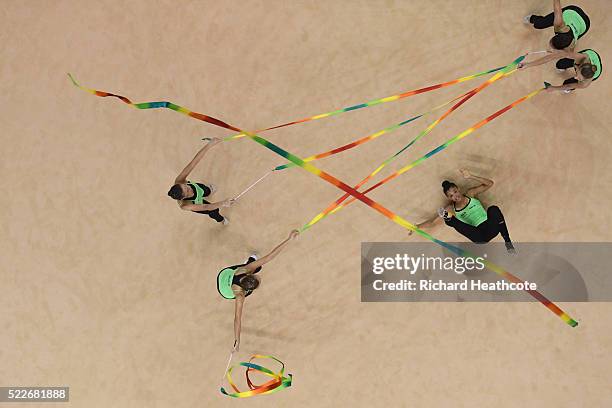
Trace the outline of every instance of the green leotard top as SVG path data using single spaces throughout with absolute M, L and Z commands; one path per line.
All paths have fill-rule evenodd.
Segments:
M 487 220 L 487 213 L 479 200 L 475 198 L 469 198 L 468 204 L 461 210 L 457 210 L 455 207 L 455 216 L 461 221 L 465 223 L 473 226 L 477 226 L 483 222 Z
M 204 189 L 197 184 L 187 180 L 187 184 L 193 187 L 196 193 L 196 197 L 192 200 L 194 204 L 203 204 L 204 196 Z
M 586 54 L 589 58 L 591 63 L 597 67 L 597 71 L 593 77 L 592 80 L 593 80 L 597 79 L 600 75 L 602 71 L 602 65 L 601 60 L 598 54 L 594 50 L 590 49 L 586 49 L 579 52 L 580 53 Z
M 232 268 L 225 268 L 218 274 L 217 285 L 218 290 L 222 297 L 226 299 L 234 299 L 235 295 L 231 287 L 234 275 L 235 275 L 236 269 Z
M 572 30 L 575 39 L 578 39 L 581 35 L 585 33 L 587 28 L 586 23 L 582 17 L 575 10 L 567 9 L 562 12 L 562 14 L 564 23 Z

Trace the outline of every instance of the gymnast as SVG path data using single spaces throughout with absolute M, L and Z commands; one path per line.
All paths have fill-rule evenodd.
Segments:
M 516 253 L 510 238 L 503 214 L 497 206 L 490 206 L 486 210 L 476 196 L 490 189 L 494 184 L 493 180 L 473 175 L 467 170 L 461 169 L 460 171 L 465 179 L 474 180 L 481 184 L 467 190 L 464 195 L 455 184 L 446 180 L 442 184 L 443 192 L 451 202 L 445 207 L 439 208 L 438 215 L 416 226 L 420 228 L 433 227 L 439 220 L 443 220 L 449 226 L 475 243 L 485 243 L 490 241 L 499 234 L 503 237 L 508 253 Z
M 269 262 L 277 256 L 287 245 L 292 240 L 296 238 L 299 234 L 299 230 L 292 230 L 288 237 L 283 242 L 278 245 L 267 255 L 258 260 L 257 254 L 252 254 L 244 264 L 236 265 L 225 268 L 218 273 L 217 280 L 217 288 L 220 295 L 226 299 L 235 299 L 234 335 L 235 333 L 234 351 L 239 351 L 242 311 L 245 298 L 251 294 L 259 287 L 261 278 L 254 275 L 261 271 L 263 265 Z
M 551 39 L 549 43 L 553 50 L 561 50 L 574 51 L 577 40 L 586 34 L 590 27 L 590 19 L 580 7 L 572 5 L 561 8 L 560 0 L 553 0 L 553 12 L 545 16 L 529 15 L 524 18 L 525 23 L 531 25 L 537 29 L 545 29 L 553 26 L 555 35 Z M 559 70 L 563 68 L 558 66 Z
M 176 178 L 174 184 L 168 192 L 168 196 L 178 201 L 178 204 L 181 209 L 207 215 L 218 222 L 227 225 L 230 219 L 221 215 L 219 211 L 219 207 L 229 207 L 236 201 L 232 199 L 227 199 L 222 201 L 211 203 L 204 199 L 214 193 L 216 189 L 215 185 L 198 183 L 187 181 L 187 177 L 204 156 L 206 152 L 222 141 L 218 138 L 212 138 L 196 155 Z

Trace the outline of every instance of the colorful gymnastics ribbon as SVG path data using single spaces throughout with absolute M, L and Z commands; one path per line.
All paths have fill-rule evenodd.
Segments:
M 411 96 L 445 87 L 477 78 L 508 67 L 504 66 L 488 70 L 443 83 L 409 91 L 399 94 L 378 99 L 337 110 L 294 121 L 264 129 L 254 131 L 254 133 L 260 133 L 265 131 L 324 118 L 359 109 L 383 103 L 399 100 Z M 87 92 L 100 97 L 115 97 L 127 104 L 138 109 L 144 109 L 167 108 L 205 122 L 231 130 L 238 131 L 235 127 L 213 117 L 192 111 L 188 109 L 170 102 L 163 101 L 153 102 L 134 103 L 126 97 L 108 92 L 91 89 L 80 85 L 69 72 L 69 78 L 75 86 Z M 337 148 L 308 157 L 304 161 L 312 161 L 327 157 L 350 149 L 375 139 L 384 134 L 388 133 L 425 115 L 441 108 L 468 94 L 468 92 L 426 112 L 370 135 Z M 244 137 L 244 132 L 224 138 L 223 140 L 231 140 Z M 280 170 L 295 166 L 291 163 L 277 166 L 274 170 Z
M 454 105 L 441 116 L 433 122 L 414 139 L 408 144 L 387 159 L 372 172 L 352 188 L 358 189 L 372 178 L 390 163 L 396 159 L 399 155 L 410 147 L 421 138 L 431 132 L 431 130 L 469 99 L 497 80 L 516 72 L 516 66 L 525 56 L 521 56 L 503 70 L 479 86 L 468 92 L 459 102 Z M 332 212 L 345 200 L 351 195 L 347 193 L 332 203 L 299 230 L 303 231 L 306 230 Z
M 304 161 L 309 162 L 331 156 L 368 142 L 393 131 L 421 117 L 434 112 L 449 104 L 467 96 L 466 100 L 482 89 L 483 88 L 478 87 L 435 107 L 428 111 L 412 117 L 397 124 L 388 127 L 382 130 L 328 151 L 316 154 L 305 158 Z M 288 163 L 286 164 L 277 166 L 274 171 L 282 170 L 291 167 L 296 166 L 292 163 Z M 432 129 L 428 129 L 411 141 L 409 145 L 413 144 L 420 138 L 428 133 Z M 507 72 L 503 75 L 504 77 L 516 72 L 516 68 Z M 451 109 L 451 113 L 454 110 L 465 101 L 461 101 L 455 108 Z M 449 115 L 445 114 L 440 120 L 442 120 Z M 431 128 L 435 127 L 439 122 L 436 122 Z M 488 83 L 482 87 L 488 86 Z M 253 133 L 262 133 L 256 131 Z
M 235 131 L 240 132 L 240 129 L 234 127 L 218 119 L 200 113 L 194 112 L 173 103 L 164 101 L 154 102 L 134 103 L 129 99 L 123 96 L 103 91 L 100 91 L 84 87 L 77 83 L 69 72 L 68 75 L 74 85 L 79 88 L 94 95 L 101 97 L 114 97 L 135 108 L 140 109 L 144 109 L 167 108 L 191 117 L 217 126 Z
M 366 194 L 406 172 L 420 164 L 427 159 L 445 149 L 452 144 L 467 136 L 479 128 L 485 125 L 494 119 L 523 102 L 535 96 L 547 88 L 545 87 L 532 92 L 522 97 L 473 125 L 473 126 L 465 130 L 454 137 L 448 140 L 443 144 L 430 151 L 420 158 L 405 166 L 364 191 L 362 192 Z M 329 212 L 334 213 L 354 202 L 356 198 L 352 198 L 348 201 Z M 323 218 L 318 218 L 316 221 L 308 224 L 307 228 L 311 226 Z
M 245 375 L 250 391 L 245 391 L 241 392 L 233 381 L 231 375 L 234 366 L 228 369 L 226 376 L 229 383 L 235 392 L 229 394 L 222 386 L 220 390 L 222 394 L 236 398 L 244 398 L 256 395 L 273 393 L 292 385 L 292 375 L 288 374 L 285 378 L 284 373 L 285 366 L 283 362 L 272 356 L 266 355 L 260 355 L 256 354 L 251 357 L 248 362 L 240 362 L 239 365 L 247 368 Z M 271 359 L 281 364 L 281 370 L 278 372 L 274 372 L 260 365 L 251 362 L 255 359 L 262 359 L 264 358 Z M 249 377 L 249 371 L 258 371 L 273 378 L 261 385 L 254 385 Z
M 154 102 L 138 104 L 134 104 L 128 99 L 119 95 L 94 90 L 82 87 L 69 75 L 74 85 L 97 96 L 114 96 L 126 103 L 139 109 L 145 109 L 163 107 L 169 108 L 192 117 L 221 127 L 239 132 L 240 134 L 229 138 L 234 138 L 241 135 L 245 135 L 265 147 L 291 162 L 351 195 L 382 214 L 397 224 L 420 235 L 429 240 L 436 243 L 461 256 L 475 258 L 472 254 L 460 248 L 441 241 L 437 239 L 358 191 L 331 175 L 321 170 L 254 133 L 248 132 L 209 116 L 190 111 L 184 108 L 169 102 Z M 568 324 L 573 327 L 578 325 L 578 323 L 548 299 L 536 291 L 528 291 L 531 295 Z M 516 282 L 522 282 L 521 280 L 495 264 L 485 260 L 484 265 L 506 279 Z M 324 116 L 307 118 L 308 119 L 277 126 L 269 129 L 276 128 L 328 116 L 373 105 L 371 103 L 359 105 L 340 111 L 332 112 Z M 434 150 L 426 157 L 419 159 L 422 161 L 434 154 Z M 390 102 L 384 98 L 377 103 Z M 420 92 L 425 92 L 433 89 L 424 88 Z M 455 83 L 460 82 L 460 79 L 450 82 Z M 432 87 L 436 90 L 442 86 Z M 399 95 L 394 101 L 403 96 Z
M 328 151 L 316 154 L 305 158 L 304 161 L 308 162 L 317 160 L 331 156 L 345 151 L 366 143 L 383 135 L 389 133 L 430 113 L 434 112 L 451 103 L 469 94 L 469 91 L 453 99 L 435 107 L 429 111 L 419 114 L 401 122 L 388 127 L 384 129 L 341 146 Z M 296 166 L 292 163 L 287 163 L 282 165 L 277 166 L 273 171 L 277 171 Z
M 470 80 L 504 69 L 506 67 L 499 67 L 494 69 L 484 71 L 450 81 L 378 99 L 306 118 L 259 130 L 254 131 L 254 133 L 261 133 L 270 130 L 324 118 L 380 104 L 399 100 L 411 96 L 427 92 L 445 87 Z M 68 74 L 69 78 L 75 86 L 87 92 L 100 97 L 114 97 L 135 108 L 140 109 L 144 109 L 167 108 L 205 122 L 238 132 L 238 134 L 224 138 L 224 140 L 229 140 L 241 138 L 246 135 L 238 129 L 220 120 L 210 116 L 195 112 L 171 102 L 163 101 L 152 102 L 134 103 L 129 99 L 123 96 L 107 92 L 92 89 L 81 86 L 73 77 L 69 72 Z
M 307 157 L 304 161 L 309 162 L 331 156 L 368 142 L 393 131 L 425 115 L 432 113 L 453 102 L 459 99 L 466 97 L 466 100 L 470 98 L 475 94 L 494 81 L 486 82 L 484 86 L 473 89 L 455 98 L 435 107 L 429 111 L 415 116 L 399 123 L 391 126 L 367 136 L 334 149 Z M 440 122 L 438 120 L 430 129 L 426 129 L 423 133 L 417 136 L 409 145 L 411 145 L 427 133 Z M 285 169 L 290 167 L 294 167 L 295 165 L 291 163 L 277 166 L 274 170 L 276 171 Z M 441 117 L 440 121 L 444 119 L 449 114 L 464 102 L 465 100 L 459 103 L 446 114 Z M 504 73 L 503 77 L 510 75 L 517 70 L 513 69 Z M 262 133 L 257 131 L 256 131 L 253 133 Z M 511 64 L 503 68 L 513 65 Z
M 307 122 L 333 116 L 360 109 L 384 103 L 396 101 L 408 97 L 453 85 L 459 83 L 474 79 L 506 68 L 506 66 L 484 71 L 464 77 L 438 84 L 390 96 L 369 101 L 364 103 L 358 104 L 332 111 L 293 121 L 267 128 L 254 131 L 253 133 L 261 133 L 265 131 L 271 130 L 293 125 Z M 234 139 L 244 137 L 244 133 L 231 136 L 225 139 Z
M 396 101 L 408 97 L 438 89 L 470 80 L 499 71 L 507 67 L 507 65 L 493 69 L 484 71 L 457 79 L 434 85 L 378 99 L 325 113 L 320 114 L 302 119 L 271 127 L 254 131 L 253 133 L 262 133 L 266 131 L 292 125 L 320 119 L 360 109 L 388 102 Z M 225 138 L 224 140 L 235 139 L 246 136 L 242 133 Z M 525 55 L 535 54 L 548 51 L 528 51 Z

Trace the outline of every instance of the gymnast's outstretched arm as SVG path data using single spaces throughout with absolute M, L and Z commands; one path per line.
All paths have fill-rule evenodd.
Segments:
M 574 58 L 568 55 L 571 54 L 575 54 L 564 50 L 555 50 L 553 51 L 548 51 L 547 55 L 541 58 L 528 62 L 522 62 L 518 64 L 518 69 L 527 69 L 525 68 L 541 65 L 553 60 L 557 59 L 566 58 Z
M 563 50 L 565 51 L 560 51 L 564 54 L 560 57 L 565 58 L 573 59 L 575 63 L 579 65 L 583 63 L 588 57 L 586 54 L 579 53 L 572 51 L 567 51 Z
M 585 80 L 575 83 L 574 83 L 563 85 L 555 86 L 551 85 L 547 87 L 547 91 L 560 91 L 565 90 L 582 89 L 588 87 L 592 81 L 591 79 L 587 79 L 589 80 Z
M 437 214 L 425 221 L 416 225 L 419 229 L 429 228 L 433 227 L 441 222 L 441 219 Z
M 441 223 L 443 219 L 437 214 L 432 217 L 421 223 L 415 225 L 420 229 L 422 229 L 431 228 Z M 452 206 L 448 204 L 445 208 L 449 214 L 452 214 L 453 210 Z M 413 235 L 413 231 L 409 231 L 409 235 Z
M 175 180 L 175 184 L 181 184 L 185 183 L 188 176 L 195 167 L 202 159 L 208 150 L 217 144 L 221 142 L 221 139 L 217 138 L 212 138 L 204 147 L 200 149 L 196 155 L 182 171 Z
M 288 238 L 287 238 L 273 249 L 270 253 L 258 260 L 250 263 L 243 267 L 250 273 L 257 269 L 259 267 L 269 262 L 277 256 L 287 245 L 290 241 L 296 238 L 299 234 L 299 230 L 292 230 Z
M 553 0 L 554 20 L 553 24 L 555 32 L 559 32 L 561 30 L 566 26 L 563 19 L 562 10 L 560 0 Z

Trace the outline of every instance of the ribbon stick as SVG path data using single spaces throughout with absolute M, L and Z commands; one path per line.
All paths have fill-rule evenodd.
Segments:
M 272 171 L 269 171 L 266 173 L 261 177 L 253 183 L 238 195 L 233 199 L 236 200 L 237 200 L 247 192 L 264 179 L 271 174 L 272 174 Z
M 234 351 L 233 349 L 230 353 L 226 367 L 224 372 L 224 376 L 222 377 L 220 382 L 219 387 L 222 388 L 223 379 L 225 378 L 225 375 L 228 371 L 229 370 L 232 359 L 233 357 Z
M 256 395 L 273 393 L 292 385 L 292 374 L 284 375 L 285 366 L 283 362 L 273 356 L 256 354 L 251 357 L 248 362 L 240 362 L 239 365 L 247 368 L 245 375 L 250 391 L 240 391 L 232 379 L 231 374 L 233 367 L 226 370 L 226 376 L 229 384 L 235 392 L 229 394 L 222 386 L 219 391 L 225 395 L 236 398 L 244 398 Z M 265 358 L 274 360 L 280 364 L 281 368 L 279 372 L 274 372 L 260 365 L 251 362 L 255 359 L 263 359 Z M 272 377 L 272 379 L 260 385 L 253 384 L 249 376 L 250 371 L 257 371 L 262 373 L 267 376 Z

